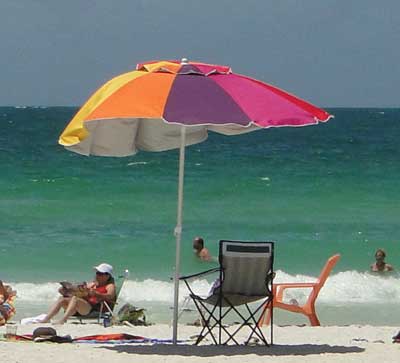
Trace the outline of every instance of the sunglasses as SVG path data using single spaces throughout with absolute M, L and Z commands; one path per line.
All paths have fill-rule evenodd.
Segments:
M 96 275 L 102 275 L 100 276 L 104 275 L 107 275 L 109 273 L 96 271 Z

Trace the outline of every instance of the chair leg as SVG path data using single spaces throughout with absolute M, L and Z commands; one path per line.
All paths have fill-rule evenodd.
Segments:
M 269 324 L 271 320 L 272 312 L 271 301 L 268 301 L 265 305 L 259 319 L 257 323 L 257 326 L 260 327 L 263 325 L 267 325 Z
M 248 338 L 245 344 L 247 345 L 250 341 L 251 337 L 252 339 L 253 334 L 257 335 L 259 339 L 261 339 L 266 346 L 270 346 L 269 345 L 260 327 L 257 323 L 255 315 L 257 314 L 259 310 L 263 308 L 263 304 L 253 312 L 250 309 L 246 303 L 245 305 L 249 313 L 249 317 L 246 321 L 246 323 L 251 319 L 253 322 L 253 324 L 249 323 L 248 325 L 251 330 L 251 333 Z
M 210 310 L 200 301 L 195 300 L 197 299 L 193 299 L 193 300 L 198 311 L 201 317 L 201 320 L 205 322 L 205 323 L 194 345 L 198 345 L 209 333 L 215 344 L 218 345 L 217 341 L 212 331 L 215 326 L 218 325 L 218 319 L 215 318 L 214 314 L 217 307 L 217 305 L 214 306 L 212 310 Z M 210 323 L 212 319 L 216 322 L 211 326 L 210 327 Z M 208 317 L 206 319 L 206 315 L 207 313 Z M 202 334 L 205 333 L 204 335 Z
M 317 317 L 316 313 L 315 312 L 309 315 L 308 316 L 311 326 L 320 326 L 320 322 L 318 318 Z
M 273 343 L 273 330 L 274 316 L 273 303 L 273 299 L 272 297 L 269 303 L 268 302 L 269 307 L 269 311 L 270 327 L 270 344 L 272 347 Z
M 256 320 L 256 316 L 259 312 L 259 311 L 264 309 L 264 303 L 257 308 L 253 311 L 249 308 L 248 304 L 244 304 L 247 310 L 248 317 L 246 318 L 242 315 L 238 309 L 230 303 L 228 299 L 225 300 L 230 304 L 229 310 L 233 310 L 242 320 L 242 322 L 238 328 L 231 334 L 228 333 L 229 338 L 223 343 L 226 344 L 232 339 L 238 346 L 240 344 L 235 340 L 235 336 L 244 326 L 248 326 L 251 331 L 251 333 L 245 343 L 246 346 L 254 334 L 257 335 L 260 340 L 267 346 L 269 345 L 262 331 L 256 322 L 260 319 Z
M 211 337 L 216 345 L 226 345 L 231 339 L 237 346 L 239 343 L 234 337 L 235 333 L 231 334 L 227 328 L 223 324 L 223 320 L 229 313 L 232 309 L 236 311 L 235 307 L 228 307 L 223 311 L 219 304 L 214 305 L 211 310 L 206 307 L 206 305 L 199 300 L 193 300 L 200 315 L 202 319 L 205 323 L 200 333 L 195 345 L 197 345 L 210 333 Z M 222 342 L 222 332 L 229 337 L 226 341 Z M 213 330 L 214 328 L 218 328 L 218 337 L 214 335 Z
M 188 308 L 190 301 L 190 296 L 186 296 L 181 306 L 180 312 L 178 314 L 178 322 L 179 320 L 185 311 L 190 311 L 190 309 Z

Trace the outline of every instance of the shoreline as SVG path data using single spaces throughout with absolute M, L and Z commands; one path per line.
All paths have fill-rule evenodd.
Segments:
M 325 303 L 321 303 L 317 301 L 317 313 L 322 325 L 327 327 L 332 326 L 363 325 L 400 327 L 400 312 L 396 303 L 355 304 L 329 305 Z M 133 301 L 122 299 L 116 308 L 116 313 L 127 302 L 128 302 L 140 308 L 144 308 L 147 321 L 156 324 L 169 324 L 172 318 L 172 302 L 168 303 L 162 302 L 163 303 L 141 301 L 131 302 Z M 44 303 L 35 304 L 31 303 L 21 302 L 17 300 L 17 310 L 16 315 L 12 318 L 12 322 L 18 322 L 23 318 L 35 316 L 46 313 L 51 305 L 55 300 Z M 309 325 L 308 319 L 300 314 L 296 314 L 275 308 L 274 315 L 274 324 L 279 325 Z M 180 324 L 187 324 L 193 322 L 198 318 L 198 314 L 195 310 L 194 306 L 190 305 L 187 307 L 193 311 L 186 311 L 180 316 Z
M 228 360 L 238 362 L 259 362 L 261 357 L 264 362 L 347 362 L 351 361 L 374 362 L 378 360 L 382 362 L 397 362 L 400 350 L 400 345 L 392 343 L 392 337 L 400 330 L 393 327 L 382 326 L 378 327 L 366 325 L 334 326 L 326 327 L 274 326 L 274 343 L 273 347 L 255 346 L 214 346 L 208 341 L 199 346 L 193 346 L 193 340 L 189 339 L 199 333 L 200 329 L 193 326 L 179 325 L 178 332 L 178 338 L 186 341 L 178 345 L 164 344 L 104 344 L 70 343 L 65 344 L 24 342 L 0 341 L 0 360 L 18 363 L 30 362 L 34 363 L 83 361 L 88 362 L 132 362 L 132 359 L 143 362 L 180 362 L 188 358 L 193 362 L 201 361 L 214 362 L 219 362 Z M 172 335 L 172 328 L 165 324 L 157 324 L 145 327 L 141 326 L 132 327 L 122 326 L 114 326 L 106 328 L 97 324 L 82 324 L 68 323 L 61 326 L 46 324 L 17 325 L 17 334 L 31 334 L 36 327 L 43 326 L 51 326 L 56 329 L 58 335 L 70 335 L 74 337 L 102 334 L 127 333 L 153 339 L 170 339 Z M 241 342 L 247 337 L 247 331 L 241 333 L 239 337 Z M 5 334 L 6 327 L 0 327 L 0 334 Z M 269 336 L 269 328 L 265 328 L 264 333 Z

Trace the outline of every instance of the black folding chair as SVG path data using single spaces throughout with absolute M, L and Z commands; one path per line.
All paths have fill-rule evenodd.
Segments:
M 254 336 L 266 345 L 269 346 L 261 328 L 257 323 L 260 316 L 267 306 L 272 307 L 273 251 L 275 242 L 249 242 L 221 240 L 219 248 L 219 261 L 220 267 L 192 275 L 181 277 L 189 290 L 192 299 L 202 319 L 203 327 L 195 344 L 199 344 L 209 334 L 216 345 L 232 343 L 239 345 L 236 335 L 246 325 L 251 331 L 245 343 L 247 345 Z M 201 297 L 194 292 L 189 284 L 189 280 L 219 271 L 219 278 L 215 281 L 208 297 Z M 224 318 L 228 319 L 228 314 L 234 314 L 241 319 L 240 325 L 232 331 L 224 325 Z M 273 326 L 271 322 L 270 329 L 270 342 L 273 343 Z M 244 309 L 238 308 L 244 305 Z

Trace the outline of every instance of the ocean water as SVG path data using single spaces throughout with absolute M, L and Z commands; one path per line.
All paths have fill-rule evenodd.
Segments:
M 184 224 L 182 244 L 182 273 L 188 274 L 212 267 L 213 263 L 201 263 L 193 257 L 191 240 L 201 234 L 212 254 L 217 256 L 219 239 L 258 240 L 275 240 L 275 268 L 278 282 L 316 279 L 328 256 L 339 252 L 342 257 L 320 295 L 317 307 L 323 324 L 362 323 L 400 325 L 400 276 L 397 272 L 389 276 L 375 276 L 367 273 L 376 249 L 383 247 L 387 253 L 387 261 L 400 271 L 399 189 L 400 171 L 400 109 L 328 108 L 336 117 L 327 123 L 309 127 L 269 129 L 233 137 L 210 133 L 208 141 L 187 148 L 185 184 Z M 92 279 L 92 266 L 104 261 L 112 263 L 117 271 L 130 270 L 130 278 L 122 293 L 122 300 L 147 308 L 152 321 L 168 321 L 171 315 L 173 266 L 175 262 L 175 240 L 173 234 L 176 218 L 178 150 L 156 153 L 141 152 L 135 156 L 123 158 L 86 157 L 69 152 L 57 144 L 58 136 L 76 111 L 76 107 L 0 107 L 0 252 L 1 260 L 0 279 L 11 283 L 18 291 L 18 318 L 45 311 L 56 297 L 57 281 L 66 279 L 79 281 Z M 300 317 L 278 312 L 278 323 L 306 322 Z M 208 280 L 195 281 L 200 291 L 207 292 L 212 282 Z M 297 290 L 290 298 L 305 299 L 304 294 Z M 181 286 L 181 300 L 188 293 Z

